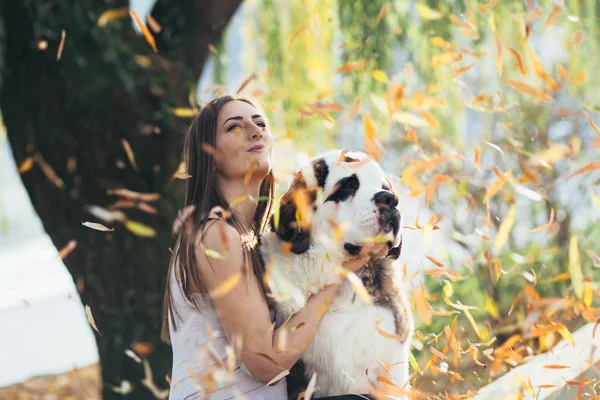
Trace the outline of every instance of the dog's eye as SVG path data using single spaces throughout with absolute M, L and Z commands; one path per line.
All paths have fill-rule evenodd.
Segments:
M 358 178 L 355 173 L 352 176 L 344 178 L 337 182 L 336 187 L 333 193 L 324 201 L 333 201 L 337 203 L 345 201 L 355 194 L 360 186 Z

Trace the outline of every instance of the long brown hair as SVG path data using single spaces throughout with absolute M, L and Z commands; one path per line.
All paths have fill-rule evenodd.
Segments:
M 217 127 L 217 119 L 223 106 L 232 101 L 243 101 L 260 110 L 258 103 L 248 98 L 226 95 L 214 99 L 205 106 L 192 122 L 186 134 L 184 149 L 184 160 L 187 164 L 188 172 L 192 176 L 186 180 L 185 207 L 195 206 L 194 213 L 184 222 L 172 254 L 168 272 L 163 306 L 161 339 L 166 342 L 170 340 L 169 323 L 176 330 L 175 316 L 177 312 L 173 300 L 171 286 L 172 274 L 178 279 L 183 277 L 180 287 L 185 299 L 197 308 L 198 304 L 192 300 L 190 286 L 204 289 L 196 265 L 196 250 L 197 238 L 214 207 L 219 206 L 225 210 L 229 210 L 229 205 L 220 192 L 216 181 L 214 159 L 210 151 L 206 151 L 207 146 L 214 149 L 216 145 Z M 261 183 L 257 207 L 254 216 L 252 225 L 249 232 L 232 213 L 227 213 L 224 220 L 234 227 L 242 237 L 250 235 L 256 238 L 258 243 L 245 249 L 245 261 L 250 263 L 264 293 L 263 277 L 265 266 L 258 249 L 261 233 L 265 231 L 273 203 L 274 193 L 274 177 L 271 170 Z M 193 285 L 187 284 L 190 279 Z

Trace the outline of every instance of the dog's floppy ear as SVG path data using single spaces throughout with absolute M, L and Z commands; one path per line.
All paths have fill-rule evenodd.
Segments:
M 317 189 L 324 186 L 328 173 L 328 167 L 324 160 L 318 159 L 308 163 L 297 171 L 288 191 L 284 194 L 280 200 L 279 208 L 276 212 L 278 217 L 273 216 L 270 221 L 271 228 L 278 236 L 282 240 L 291 244 L 291 251 L 296 254 L 300 254 L 305 252 L 309 249 L 311 242 L 310 232 L 313 214 L 316 210 Z
M 400 242 L 398 246 L 396 247 L 391 247 L 388 252 L 386 256 L 386 258 L 397 259 L 400 257 L 402 248 L 402 236 L 400 236 Z

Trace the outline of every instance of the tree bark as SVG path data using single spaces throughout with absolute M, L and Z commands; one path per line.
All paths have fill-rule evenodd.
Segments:
M 148 343 L 154 350 L 147 356 L 158 388 L 167 388 L 165 377 L 171 370 L 171 349 L 159 341 L 164 284 L 172 242 L 171 227 L 177 209 L 183 206 L 183 182 L 169 179 L 179 164 L 184 130 L 189 122 L 175 119 L 170 110 L 176 106 L 186 106 L 189 92 L 195 85 L 208 55 L 208 45 L 218 37 L 241 1 L 235 0 L 160 0 L 153 14 L 166 30 L 179 30 L 181 35 L 170 38 L 164 33 L 158 35 L 159 53 L 155 55 L 143 38 L 134 32 L 129 16 L 98 28 L 97 20 L 105 10 L 129 5 L 125 0 L 32 0 L 3 2 L 0 6 L 0 26 L 4 25 L 4 49 L 0 49 L 2 71 L 0 105 L 14 156 L 18 165 L 29 157 L 37 160 L 32 169 L 23 174 L 23 182 L 47 232 L 58 250 L 76 239 L 77 247 L 64 261 L 78 288 L 83 303 L 89 305 L 101 335 L 96 334 L 103 375 L 105 398 L 121 397 L 110 389 L 127 379 L 135 386 L 134 392 L 127 398 L 152 398 L 151 392 L 142 386 L 143 368 L 123 352 L 132 347 L 142 353 L 145 348 L 134 343 Z M 102 232 L 82 226 L 83 221 L 102 222 L 85 210 L 90 204 L 106 208 L 120 199 L 106 191 L 124 187 L 137 192 L 161 193 L 161 199 L 151 204 L 159 211 L 156 215 L 134 208 L 122 209 L 128 219 L 148 225 L 157 231 L 155 237 L 137 237 L 120 223 L 107 223 L 115 232 Z M 61 59 L 56 61 L 62 29 L 66 35 Z M 123 140 L 129 143 L 135 158 L 136 169 L 128 156 Z M 185 22 L 172 28 L 167 24 L 178 19 Z M 201 14 L 180 14 L 190 10 L 203 10 Z M 39 41 L 47 41 L 45 50 Z

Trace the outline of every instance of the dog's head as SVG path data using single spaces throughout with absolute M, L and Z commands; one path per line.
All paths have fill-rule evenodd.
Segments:
M 374 160 L 363 153 L 338 150 L 333 150 L 312 159 L 309 163 L 298 170 L 289 189 L 281 198 L 278 213 L 271 220 L 271 227 L 281 240 L 290 244 L 292 253 L 300 254 L 307 251 L 311 245 L 320 244 L 332 250 L 337 250 L 350 257 L 357 256 L 371 249 L 378 249 L 375 257 L 386 256 L 396 258 L 400 255 L 401 239 L 401 217 L 398 207 L 398 199 L 392 190 L 391 184 L 380 165 Z M 383 242 L 386 246 L 379 245 Z

